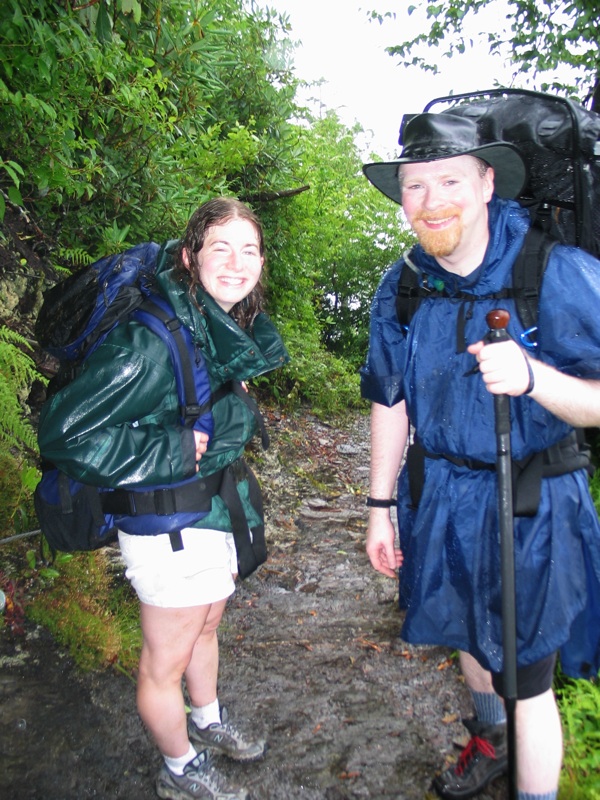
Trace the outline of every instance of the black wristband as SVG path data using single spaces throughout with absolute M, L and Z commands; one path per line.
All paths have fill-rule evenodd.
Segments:
M 389 508 L 397 505 L 397 501 L 394 499 L 378 499 L 368 496 L 366 500 L 366 507 L 385 508 Z
M 535 385 L 535 381 L 533 371 L 529 359 L 525 356 L 526 363 L 528 371 L 529 378 L 529 382 L 527 387 L 524 393 L 525 395 L 529 395 L 533 390 Z

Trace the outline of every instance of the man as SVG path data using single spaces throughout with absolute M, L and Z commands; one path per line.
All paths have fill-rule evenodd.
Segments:
M 539 311 L 538 349 L 534 357 L 518 343 L 523 330 L 513 299 L 494 299 L 512 283 L 512 267 L 529 226 L 529 215 L 514 200 L 525 182 L 526 168 L 518 151 L 508 143 L 482 144 L 474 121 L 447 113 L 417 115 L 404 124 L 402 157 L 392 162 L 365 165 L 365 175 L 379 190 L 400 204 L 420 242 L 383 277 L 373 304 L 369 353 L 362 374 L 362 395 L 371 400 L 371 465 L 367 551 L 374 569 L 393 578 L 400 567 L 400 601 L 407 610 L 401 636 L 411 643 L 446 645 L 460 651 L 460 665 L 474 701 L 476 719 L 466 723 L 473 736 L 456 765 L 435 778 L 434 787 L 443 798 L 465 798 L 474 796 L 507 768 L 505 709 L 501 699 L 503 666 L 499 536 L 493 394 L 511 396 L 512 456 L 517 462 L 541 452 L 546 477 L 538 479 L 539 503 L 525 516 L 515 516 L 518 664 L 516 717 L 519 800 L 551 800 L 556 797 L 562 754 L 561 724 L 551 686 L 557 650 L 561 650 L 562 668 L 574 664 L 575 631 L 585 631 L 596 655 L 600 636 L 592 606 L 600 577 L 600 529 L 580 460 L 551 454 L 572 451 L 573 427 L 600 425 L 600 326 L 596 323 L 600 299 L 600 264 L 580 249 L 555 246 L 544 279 Z M 400 274 L 405 261 L 418 274 L 420 286 L 434 286 L 446 296 L 422 299 L 406 331 L 399 321 L 396 303 Z M 486 314 L 499 305 L 510 311 L 509 342 L 485 344 Z M 389 515 L 396 479 L 400 547 Z M 406 463 L 398 476 L 411 429 L 415 436 Z

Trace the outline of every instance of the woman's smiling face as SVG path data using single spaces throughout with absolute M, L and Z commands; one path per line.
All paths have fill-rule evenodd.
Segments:
M 260 243 L 258 231 L 249 220 L 234 218 L 221 224 L 207 228 L 202 249 L 196 254 L 195 263 L 199 278 L 204 289 L 224 311 L 228 312 L 239 302 L 249 295 L 260 279 L 264 261 L 260 251 Z

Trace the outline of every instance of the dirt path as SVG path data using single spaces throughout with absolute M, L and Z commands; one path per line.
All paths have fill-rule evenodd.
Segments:
M 364 499 L 367 471 L 367 419 L 353 419 L 344 430 L 335 429 L 300 414 L 292 418 L 270 416 L 274 446 L 256 467 L 265 487 L 269 519 L 270 558 L 266 565 L 240 586 L 230 603 L 221 632 L 220 698 L 236 719 L 252 719 L 255 730 L 269 740 L 269 750 L 263 762 L 245 766 L 220 762 L 231 780 L 247 786 L 254 800 L 358 800 L 362 798 L 412 800 L 428 798 L 431 778 L 464 732 L 459 716 L 471 714 L 466 692 L 444 648 L 410 648 L 397 637 L 401 622 L 395 584 L 371 570 L 363 548 L 365 518 Z M 0 796 L 6 800 L 81 800 L 85 798 L 143 800 L 155 797 L 153 782 L 160 760 L 136 715 L 133 681 L 112 671 L 81 676 L 43 630 L 30 631 L 22 642 L 0 641 Z M 501 781 L 483 800 L 505 796 Z

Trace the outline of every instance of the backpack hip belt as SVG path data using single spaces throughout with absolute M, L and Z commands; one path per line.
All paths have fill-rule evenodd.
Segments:
M 146 491 L 118 489 L 105 492 L 101 494 L 101 503 L 104 512 L 108 514 L 130 516 L 134 516 L 150 514 L 164 516 L 180 513 L 199 511 L 211 511 L 212 497 L 218 493 L 223 471 L 221 470 L 213 474 L 180 486 L 155 489 L 150 488 Z
M 554 445 L 520 460 L 513 460 L 513 511 L 515 516 L 536 516 L 541 494 L 541 482 L 543 478 L 555 477 L 582 469 L 588 469 L 590 462 L 589 448 L 583 442 L 580 430 L 574 430 L 566 437 Z M 412 506 L 416 508 L 420 501 L 424 484 L 424 464 L 425 458 L 436 460 L 443 459 L 457 466 L 475 470 L 496 471 L 496 464 L 468 458 L 464 459 L 447 454 L 439 454 L 426 451 L 416 438 L 409 448 L 406 460 Z
M 115 490 L 100 494 L 103 513 L 132 516 L 147 514 L 162 516 L 181 512 L 210 511 L 213 497 L 218 495 L 226 506 L 229 513 L 238 558 L 238 575 L 243 579 L 249 575 L 266 560 L 267 554 L 264 526 L 264 514 L 261 491 L 257 479 L 242 456 L 230 465 L 202 479 L 177 487 L 156 489 L 145 492 Z M 250 530 L 237 486 L 244 480 L 248 481 L 250 501 L 261 522 Z M 169 531 L 173 551 L 183 550 L 181 530 Z M 200 527 L 197 534 L 203 534 Z

